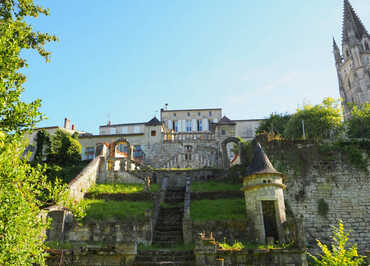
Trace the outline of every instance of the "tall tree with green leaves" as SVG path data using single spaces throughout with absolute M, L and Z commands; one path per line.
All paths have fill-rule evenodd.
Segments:
M 48 63 L 50 54 L 43 46 L 48 42 L 57 40 L 57 37 L 46 33 L 35 32 L 30 24 L 25 21 L 27 17 L 37 18 L 40 14 L 49 15 L 48 10 L 35 4 L 32 0 L 1 0 L 0 3 L 0 130 L 4 132 L 20 132 L 33 126 L 42 119 L 42 115 L 39 109 L 41 101 L 38 99 L 30 103 L 25 103 L 20 99 L 21 95 L 24 90 L 23 85 L 26 80 L 25 75 L 20 72 L 21 68 L 28 67 L 26 60 L 20 56 L 21 51 L 25 49 L 31 49 L 36 50 Z
M 27 78 L 19 71 L 23 68 L 28 66 L 26 60 L 20 56 L 23 49 L 34 49 L 48 62 L 50 53 L 43 48 L 46 43 L 58 39 L 54 36 L 46 33 L 35 32 L 30 24 L 25 21 L 29 18 L 37 18 L 40 14 L 48 15 L 48 10 L 37 5 L 31 0 L 0 0 L 0 265 L 29 265 L 36 264 L 45 265 L 44 238 L 43 232 L 47 226 L 46 222 L 41 219 L 40 207 L 51 201 L 51 197 L 60 195 L 58 190 L 61 186 L 55 186 L 48 182 L 39 167 L 32 168 L 22 156 L 25 146 L 22 133 L 26 130 L 30 129 L 43 117 L 39 110 L 40 100 L 27 103 L 20 99 L 24 89 L 23 85 Z
M 291 139 L 299 139 L 305 136 L 307 139 L 320 140 L 329 138 L 334 137 L 341 133 L 343 129 L 342 118 L 342 113 L 339 102 L 331 98 L 325 98 L 322 103 L 314 106 L 310 105 L 304 105 L 302 109 L 298 109 L 296 113 L 292 115 L 287 124 L 284 131 L 284 136 Z
M 353 107 L 351 112 L 351 116 L 346 122 L 348 129 L 348 136 L 351 138 L 370 138 L 370 103 L 365 103 L 364 105 L 360 106 L 355 106 Z

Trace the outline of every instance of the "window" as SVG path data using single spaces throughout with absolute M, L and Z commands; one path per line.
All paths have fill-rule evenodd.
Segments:
M 192 159 L 192 157 L 190 153 L 189 154 L 185 154 L 185 160 L 187 161 L 191 161 Z
M 116 128 L 110 128 L 110 134 L 116 134 Z
M 198 116 L 202 115 L 200 114 L 202 113 L 198 112 Z
M 156 130 L 151 130 L 151 135 L 152 137 L 156 136 Z
M 221 131 L 221 135 L 226 135 L 226 133 L 225 129 L 222 129 Z
M 173 116 L 176 117 L 176 113 L 173 113 Z
M 187 152 L 192 150 L 192 146 L 190 145 L 185 145 L 185 149 Z
M 210 110 L 209 112 L 209 116 L 212 116 L 212 112 Z
M 369 46 L 367 42 L 365 40 L 364 46 L 365 44 L 365 50 L 369 50 Z
M 140 133 L 140 126 L 135 126 L 134 129 L 134 133 Z
M 127 127 L 123 127 L 122 129 L 122 133 L 125 134 L 129 133 L 128 132 L 128 128 Z
M 128 153 L 128 148 L 127 144 L 120 143 L 117 147 L 117 151 L 121 152 L 122 153 Z
M 202 120 L 197 120 L 197 127 L 198 131 L 202 131 Z
M 191 120 L 186 120 L 186 132 L 191 132 L 192 130 L 192 125 Z
M 190 112 L 187 112 L 187 116 L 190 117 Z
M 94 159 L 95 152 L 95 148 L 93 147 L 86 147 L 85 156 L 86 154 L 86 160 L 89 160 Z
M 348 50 L 346 50 L 346 53 L 347 57 L 350 57 L 350 54 Z
M 178 121 L 176 120 L 174 121 L 173 122 L 173 128 L 175 132 L 178 132 Z
M 134 147 L 134 151 L 133 156 L 135 159 L 142 158 L 143 158 L 144 155 L 141 145 L 135 145 Z

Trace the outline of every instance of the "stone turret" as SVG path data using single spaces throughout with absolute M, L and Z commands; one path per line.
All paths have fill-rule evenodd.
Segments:
M 349 117 L 352 104 L 361 105 L 370 101 L 370 37 L 365 27 L 356 13 L 348 0 L 344 0 L 342 43 L 342 56 L 335 41 L 333 45 L 336 68 L 338 77 L 340 94 L 343 100 L 344 114 L 346 119 Z
M 283 189 L 286 187 L 282 181 L 285 176 L 274 168 L 259 143 L 255 143 L 254 148 L 254 156 L 252 162 L 247 171 L 246 177 L 243 180 L 243 186 L 242 190 L 244 191 L 247 215 L 248 219 L 253 222 L 254 230 L 256 234 L 256 241 L 263 244 L 269 239 L 284 241 L 283 225 L 286 220 L 286 218 Z

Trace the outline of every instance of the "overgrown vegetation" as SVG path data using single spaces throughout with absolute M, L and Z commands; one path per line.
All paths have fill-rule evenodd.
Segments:
M 292 116 L 288 114 L 284 114 L 272 113 L 269 118 L 263 121 L 262 122 L 259 126 L 256 132 L 258 134 L 266 133 L 283 136 L 287 124 L 291 117 Z
M 89 188 L 89 193 L 97 194 L 108 193 L 112 194 L 117 193 L 131 194 L 134 193 L 143 192 L 145 188 L 145 184 L 97 184 Z M 150 192 L 157 192 L 159 189 L 159 185 L 157 184 L 151 184 L 150 187 Z
M 355 106 L 352 108 L 351 115 L 350 119 L 347 120 L 348 134 L 349 138 L 369 138 L 370 134 L 370 103 L 366 102 L 363 106 Z
M 245 249 L 272 249 L 289 248 L 293 245 L 291 244 L 273 244 L 269 245 L 265 244 L 260 244 L 248 242 L 235 241 L 233 244 L 228 244 L 225 239 L 224 242 L 221 242 L 217 243 L 219 247 L 223 250 L 238 251 Z
M 316 241 L 322 252 L 322 253 L 319 257 L 309 254 L 314 261 L 315 265 L 343 266 L 355 265 L 357 266 L 364 262 L 364 257 L 358 255 L 357 248 L 356 244 L 349 246 L 349 238 L 350 234 L 345 232 L 343 223 L 340 220 L 338 223 L 338 227 L 332 227 L 332 241 L 331 248 L 324 244 L 319 240 Z
M 218 199 L 216 200 L 201 200 L 191 201 L 191 211 L 190 209 L 191 216 L 194 222 L 205 221 L 216 221 L 239 220 L 247 220 L 245 209 L 245 204 L 244 199 Z
M 164 248 L 167 250 L 176 251 L 182 251 L 193 250 L 194 248 L 194 244 L 179 244 L 181 243 L 168 247 Z M 159 245 L 151 244 L 153 245 L 147 245 L 140 243 L 139 243 L 137 247 L 138 250 L 162 250 L 164 249 L 163 246 Z
M 229 183 L 212 181 L 209 181 L 205 182 L 192 182 L 191 185 L 191 191 L 194 192 L 203 192 L 222 191 L 240 191 L 241 185 L 239 184 Z
M 84 219 L 104 220 L 117 219 L 124 219 L 126 218 L 139 219 L 139 220 L 144 218 L 145 211 L 152 208 L 153 203 L 150 201 L 143 201 L 139 202 L 129 201 L 118 201 L 92 200 L 83 200 L 83 202 L 86 206 L 86 215 Z

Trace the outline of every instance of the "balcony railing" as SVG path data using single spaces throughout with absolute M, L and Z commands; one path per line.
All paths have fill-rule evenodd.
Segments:
M 164 133 L 163 136 L 163 141 L 166 143 L 174 142 L 193 141 L 204 141 L 215 140 L 215 135 L 214 133 L 206 132 L 183 132 L 179 133 Z

